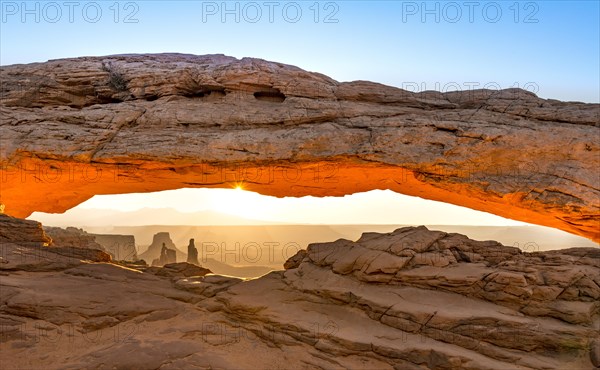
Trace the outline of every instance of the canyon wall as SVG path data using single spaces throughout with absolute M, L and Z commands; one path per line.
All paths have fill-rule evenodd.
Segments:
M 131 235 L 96 234 L 90 234 L 95 237 L 95 241 L 99 244 L 109 253 L 113 256 L 113 259 L 120 261 L 135 261 L 138 259 L 136 246 L 135 243 L 135 237 Z

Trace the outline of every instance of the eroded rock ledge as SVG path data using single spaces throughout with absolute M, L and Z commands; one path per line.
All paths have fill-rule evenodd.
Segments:
M 208 274 L 208 270 L 185 263 L 140 271 L 106 262 L 93 253 L 54 254 L 61 249 L 3 242 L 0 257 L 0 319 L 2 326 L 0 349 L 12 368 L 165 368 L 238 369 L 242 368 L 403 369 L 591 369 L 600 365 L 598 326 L 600 322 L 600 252 L 594 248 L 528 253 L 490 241 L 475 241 L 461 235 L 410 227 L 386 234 L 366 233 L 358 240 L 313 244 L 289 260 L 284 271 L 278 271 L 250 281 Z
M 141 192 L 190 187 L 228 187 L 239 181 L 249 190 L 276 196 L 334 196 L 375 189 L 390 189 L 397 192 L 452 203 L 522 221 L 554 227 L 598 241 L 600 237 L 600 187 L 597 170 L 600 166 L 600 105 L 541 99 L 523 90 L 410 93 L 400 89 L 364 81 L 344 83 L 288 65 L 247 58 L 239 60 L 221 55 L 198 56 L 173 54 L 75 58 L 0 68 L 2 87 L 0 94 L 0 159 L 2 166 L 1 200 L 9 214 L 26 218 L 32 211 L 62 212 L 97 194 Z

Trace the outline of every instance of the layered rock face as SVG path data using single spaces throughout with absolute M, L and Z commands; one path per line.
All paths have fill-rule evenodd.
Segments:
M 42 227 L 41 223 L 35 221 L 19 219 L 5 214 L 0 214 L 0 243 L 16 243 L 20 245 L 33 246 L 41 246 L 50 245 L 52 242 L 51 238 L 47 236 Z
M 300 368 L 349 369 L 591 369 L 600 365 L 598 343 L 600 283 L 600 252 L 596 249 L 577 249 L 527 254 L 491 241 L 474 241 L 464 236 L 418 228 L 403 228 L 387 234 L 366 233 L 356 242 L 345 240 L 311 245 L 286 262 L 286 271 L 278 271 L 250 281 L 208 274 L 208 270 L 186 263 L 147 268 L 145 273 L 109 263 L 77 262 L 49 265 L 44 263 L 2 267 L 0 316 L 3 334 L 0 344 L 5 368 L 75 368 L 90 367 L 123 368 L 279 369 Z
M 56 228 L 47 228 L 57 239 L 53 241 L 45 232 L 43 226 L 38 222 L 14 218 L 7 215 L 0 214 L 0 272 L 15 271 L 53 271 L 75 266 L 81 264 L 83 259 L 95 262 L 110 262 L 112 257 L 101 249 L 94 249 L 96 245 L 79 230 L 74 228 L 67 230 Z M 79 241 L 83 242 L 81 246 L 77 245 Z
M 200 56 L 164 54 L 160 55 L 127 55 L 57 60 L 44 63 L 1 67 L 0 116 L 0 159 L 3 171 L 1 197 L 8 214 L 23 217 L 34 211 L 62 212 L 96 194 L 142 192 L 189 187 L 229 187 L 241 182 L 246 189 L 275 196 L 337 196 L 375 189 L 390 189 L 397 192 L 456 204 L 514 219 L 561 229 L 599 241 L 600 187 L 596 169 L 600 167 L 599 124 L 600 105 L 541 99 L 526 91 L 513 89 L 499 91 L 483 90 L 443 93 L 431 92 L 415 93 L 374 83 L 362 81 L 344 83 L 288 65 L 247 58 L 239 60 L 221 55 Z

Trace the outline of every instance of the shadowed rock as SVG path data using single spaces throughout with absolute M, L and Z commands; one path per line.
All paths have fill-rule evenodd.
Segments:
M 212 272 L 208 269 L 206 269 L 196 265 L 184 262 L 180 263 L 172 263 L 166 264 L 161 267 L 152 267 L 145 269 L 145 272 L 151 273 L 159 276 L 180 278 L 184 277 L 199 276 L 203 276 Z
M 176 254 L 175 250 L 170 249 L 166 247 L 165 243 L 162 243 L 162 246 L 159 258 L 154 260 L 153 261 L 152 265 L 155 266 L 163 266 L 168 264 L 172 264 L 176 263 Z
M 188 256 L 187 257 L 187 262 L 192 264 L 199 265 L 200 265 L 199 261 L 198 260 L 198 251 L 195 246 L 194 244 L 194 240 L 192 237 L 189 242 L 187 249 Z

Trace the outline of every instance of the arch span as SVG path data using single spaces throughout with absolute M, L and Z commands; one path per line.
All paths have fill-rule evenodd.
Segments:
M 464 206 L 514 219 L 560 229 L 600 241 L 600 187 L 597 169 L 600 165 L 599 105 L 545 100 L 520 89 L 414 93 L 374 83 L 361 81 L 344 83 L 291 66 L 251 58 L 237 59 L 220 55 L 199 56 L 172 54 L 128 55 L 57 60 L 45 63 L 2 67 L 0 159 L 2 163 L 1 198 L 8 214 L 24 218 L 34 211 L 62 212 L 97 194 L 157 191 L 185 187 L 229 187 L 241 183 L 246 189 L 273 196 L 337 196 L 376 189 L 384 189 Z

